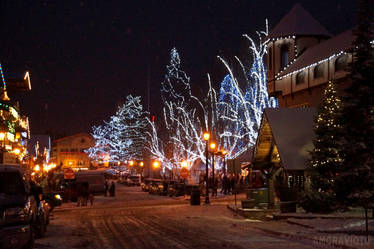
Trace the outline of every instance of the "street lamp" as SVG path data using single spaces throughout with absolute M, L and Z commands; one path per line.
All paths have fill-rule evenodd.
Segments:
M 226 174 L 226 160 L 225 156 L 227 155 L 227 151 L 223 150 L 222 149 L 223 163 L 223 171 L 225 176 Z
M 140 167 L 143 167 L 144 166 L 144 162 L 142 160 L 139 164 Z
M 187 161 L 182 161 L 181 164 L 182 168 L 187 168 L 188 164 Z
M 130 166 L 133 166 L 134 165 L 134 161 L 132 160 L 130 160 L 129 163 Z
M 159 168 L 160 167 L 160 163 L 158 161 L 154 161 L 153 164 L 152 164 L 155 169 Z
M 208 162 L 209 152 L 208 145 L 210 137 L 210 134 L 207 132 L 206 131 L 203 135 L 203 137 L 206 142 L 206 193 L 205 204 L 209 204 L 210 203 L 209 198 L 209 192 L 208 175 Z

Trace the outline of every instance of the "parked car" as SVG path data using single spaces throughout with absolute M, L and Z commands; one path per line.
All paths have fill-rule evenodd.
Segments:
M 138 175 L 131 175 L 127 177 L 126 181 L 126 185 L 131 186 L 140 186 L 141 184 L 141 177 Z
M 162 180 L 160 179 L 152 179 L 152 181 L 149 188 L 149 193 L 152 194 L 159 194 L 162 190 L 163 192 L 163 187 Z
M 115 169 L 110 168 L 106 170 L 105 170 L 104 174 L 105 178 L 112 179 L 118 179 L 120 176 L 120 171 L 119 171 Z
M 141 187 L 143 191 L 148 192 L 150 189 L 151 184 L 153 179 L 151 178 L 147 178 L 141 183 Z
M 31 190 L 30 184 L 25 180 L 25 176 L 18 166 L 12 166 L 2 165 L 0 168 L 0 217 L 3 217 L 0 221 L 0 248 L 32 248 L 34 243 L 34 233 L 38 225 L 37 223 L 38 205 Z
M 159 185 L 158 193 L 161 195 L 166 196 L 168 192 L 168 189 L 170 185 L 174 184 L 175 181 L 173 180 L 162 180 L 162 186 Z
M 174 196 L 183 196 L 185 193 L 185 184 L 180 182 L 174 181 L 172 181 L 168 186 L 167 195 L 171 197 Z

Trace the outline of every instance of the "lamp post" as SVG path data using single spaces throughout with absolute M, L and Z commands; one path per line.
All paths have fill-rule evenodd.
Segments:
M 215 176 L 215 167 L 214 162 L 216 151 L 216 146 L 215 142 L 211 142 L 210 145 L 212 157 L 212 172 L 213 184 L 215 180 L 215 178 L 214 178 Z
M 225 176 L 226 174 L 226 157 L 227 151 L 223 150 L 222 152 L 223 160 L 223 172 Z
M 203 135 L 204 139 L 206 142 L 206 193 L 205 204 L 209 204 L 210 203 L 209 198 L 209 191 L 208 174 L 208 161 L 209 153 L 208 144 L 210 136 L 211 135 L 207 132 L 206 131 Z

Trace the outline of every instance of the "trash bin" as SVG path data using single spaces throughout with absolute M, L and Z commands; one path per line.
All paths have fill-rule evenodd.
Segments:
M 192 205 L 200 205 L 200 190 L 198 188 L 194 188 L 191 190 L 191 194 L 190 203 Z

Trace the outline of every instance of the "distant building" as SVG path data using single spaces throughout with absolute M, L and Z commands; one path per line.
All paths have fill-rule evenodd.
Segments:
M 267 50 L 268 88 L 269 94 L 277 98 L 280 107 L 316 107 L 320 104 L 323 91 L 327 84 L 331 79 L 335 84 L 339 93 L 351 83 L 349 75 L 345 70 L 348 63 L 352 61 L 352 54 L 347 51 L 352 47 L 352 42 L 354 38 L 351 29 L 336 36 L 332 37 L 329 32 L 304 9 L 298 3 L 291 10 L 275 27 L 268 35 L 269 43 Z
M 79 133 L 74 135 L 61 138 L 53 141 L 51 159 L 53 161 L 58 165 L 62 165 L 62 168 L 71 168 L 75 170 L 88 170 L 91 166 L 91 161 L 87 154 L 84 151 L 91 147 L 95 145 L 93 137 L 89 134 L 85 133 Z

